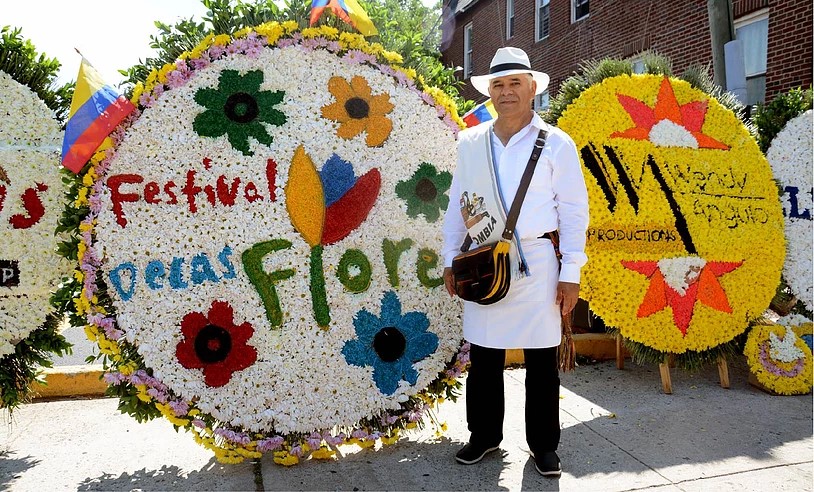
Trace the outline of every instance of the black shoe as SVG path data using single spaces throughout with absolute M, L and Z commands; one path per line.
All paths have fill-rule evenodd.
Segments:
M 544 452 L 534 456 L 536 469 L 542 476 L 554 478 L 561 476 L 561 463 L 557 454 L 553 450 L 548 452 Z
M 455 458 L 458 463 L 469 465 L 474 464 L 479 462 L 489 453 L 499 449 L 498 445 L 491 447 L 474 444 L 470 442 L 464 446 L 461 450 L 457 452 Z

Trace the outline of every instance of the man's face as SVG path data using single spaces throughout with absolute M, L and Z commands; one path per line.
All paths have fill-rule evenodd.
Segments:
M 509 75 L 490 80 L 489 92 L 490 96 L 498 115 L 508 116 L 514 114 L 521 114 L 529 111 L 536 91 L 536 83 L 531 75 L 527 73 L 520 73 L 522 74 Z

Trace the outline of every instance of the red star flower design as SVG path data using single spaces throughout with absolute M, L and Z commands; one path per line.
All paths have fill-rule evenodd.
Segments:
M 692 318 L 696 300 L 713 309 L 727 313 L 733 313 L 725 292 L 718 279 L 722 275 L 729 273 L 741 266 L 743 262 L 707 262 L 699 258 L 687 265 L 686 269 L 676 272 L 674 260 L 685 260 L 685 258 L 673 258 L 660 261 L 621 261 L 624 267 L 644 275 L 650 279 L 649 287 L 637 311 L 637 317 L 641 318 L 649 316 L 669 306 L 673 311 L 674 323 L 685 337 Z
M 653 108 L 638 99 L 622 94 L 617 94 L 617 99 L 630 116 L 635 126 L 623 131 L 613 133 L 611 137 L 650 141 L 657 145 L 728 150 L 729 146 L 701 132 L 705 120 L 707 109 L 707 101 L 694 101 L 679 105 L 669 79 L 665 77 L 661 84 L 656 102 Z

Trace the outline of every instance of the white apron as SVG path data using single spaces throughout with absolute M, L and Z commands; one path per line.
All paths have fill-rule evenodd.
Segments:
M 464 317 L 463 322 L 465 339 L 478 345 L 494 348 L 544 348 L 558 346 L 561 340 L 561 317 L 559 313 L 559 306 L 555 304 L 559 272 L 558 264 L 551 241 L 545 239 L 522 241 L 521 245 L 532 275 L 512 280 L 510 289 L 505 298 L 494 304 L 484 306 L 473 302 L 464 301 Z
M 508 294 L 495 304 L 485 305 L 464 301 L 464 316 L 463 323 L 465 339 L 478 345 L 493 348 L 545 348 L 559 346 L 561 338 L 561 318 L 556 300 L 556 290 L 559 278 L 559 266 L 551 242 L 547 239 L 525 239 L 520 243 L 531 276 L 513 276 Z M 488 142 L 491 125 L 482 125 L 486 127 L 470 133 L 471 141 L 459 148 L 468 164 L 486 169 L 493 162 L 491 146 Z M 551 166 L 544 164 L 542 157 L 535 170 L 536 187 L 540 185 L 540 181 L 551 180 Z M 530 187 L 526 200 L 531 197 L 535 187 Z M 468 187 L 462 183 L 462 189 Z

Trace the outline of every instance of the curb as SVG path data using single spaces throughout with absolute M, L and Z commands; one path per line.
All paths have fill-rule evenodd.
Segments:
M 32 395 L 33 399 L 104 396 L 107 385 L 102 378 L 104 372 L 100 364 L 92 365 L 79 365 L 59 366 L 43 370 L 44 383 L 33 383 L 32 388 Z M 614 337 L 605 333 L 574 334 L 576 353 L 581 356 L 589 357 L 595 360 L 607 360 L 616 358 L 616 342 Z M 524 360 L 522 349 L 509 349 L 506 356 L 506 366 L 523 364 Z
M 102 379 L 103 372 L 102 364 L 80 365 L 60 366 L 44 369 L 43 374 L 44 383 L 34 382 L 31 387 L 33 399 L 72 397 L 79 396 L 103 396 L 108 385 Z

